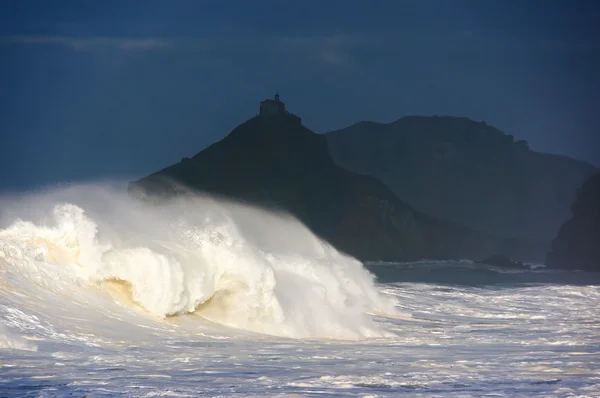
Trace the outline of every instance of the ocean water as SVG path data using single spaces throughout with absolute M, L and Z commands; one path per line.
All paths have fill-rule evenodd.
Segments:
M 86 185 L 0 199 L 0 397 L 95 397 L 112 396 L 145 397 L 162 396 L 187 397 L 245 396 L 260 397 L 437 397 L 600 396 L 600 276 L 590 273 L 551 271 L 536 266 L 522 270 L 504 270 L 463 261 L 364 264 L 333 249 L 291 217 L 203 197 L 182 199 L 159 207 L 141 204 L 106 186 Z

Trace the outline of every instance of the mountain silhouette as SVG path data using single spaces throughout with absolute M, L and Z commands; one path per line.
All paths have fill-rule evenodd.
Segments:
M 538 259 L 544 256 L 544 248 L 540 244 L 492 236 L 449 221 L 434 218 L 417 211 L 402 201 L 385 185 L 374 177 L 351 172 L 335 164 L 329 153 L 326 137 L 311 131 L 302 125 L 299 117 L 269 104 L 261 107 L 261 114 L 241 124 L 223 139 L 195 155 L 129 184 L 129 192 L 139 198 L 167 200 L 172 196 L 189 192 L 203 192 L 271 209 L 283 210 L 295 216 L 320 237 L 326 240 L 338 249 L 362 260 L 377 260 L 400 261 L 428 258 L 440 259 L 463 258 L 477 259 L 499 253 L 522 259 Z
M 331 154 L 336 163 L 349 170 L 374 176 L 390 187 L 394 193 L 416 209 L 430 215 L 449 220 L 496 235 L 527 239 L 550 241 L 555 237 L 559 227 L 569 216 L 569 208 L 574 199 L 576 189 L 598 169 L 588 164 L 562 156 L 552 155 L 531 151 L 525 141 L 519 141 L 484 122 L 476 122 L 465 118 L 408 116 L 388 124 L 363 122 L 326 134 Z

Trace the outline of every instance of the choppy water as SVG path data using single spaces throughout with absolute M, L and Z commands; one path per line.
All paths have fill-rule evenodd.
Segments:
M 536 270 L 505 270 L 464 262 L 372 263 L 366 267 L 332 249 L 290 218 L 205 199 L 182 202 L 162 209 L 148 209 L 102 187 L 87 186 L 25 197 L 3 199 L 0 206 L 0 396 L 149 396 L 418 396 L 435 397 L 502 396 L 600 396 L 600 277 L 593 274 Z M 380 277 L 376 282 L 367 269 Z

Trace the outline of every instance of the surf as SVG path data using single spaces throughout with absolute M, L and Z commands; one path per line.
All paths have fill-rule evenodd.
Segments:
M 140 202 L 105 184 L 84 184 L 0 200 L 0 271 L 5 276 L 1 302 L 16 304 L 27 302 L 30 308 L 44 309 L 46 305 L 73 307 L 69 316 L 85 322 L 87 314 L 100 311 L 125 320 L 132 312 L 119 313 L 115 304 L 165 323 L 169 318 L 196 315 L 193 321 L 205 320 L 233 329 L 283 337 L 304 338 L 358 339 L 391 335 L 373 321 L 371 313 L 395 315 L 395 301 L 378 293 L 373 275 L 358 261 L 336 250 L 291 216 L 205 196 L 180 198 L 161 205 L 152 205 Z

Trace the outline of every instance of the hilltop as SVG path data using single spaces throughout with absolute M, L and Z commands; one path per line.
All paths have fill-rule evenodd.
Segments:
M 326 137 L 311 131 L 302 125 L 299 117 L 274 108 L 272 115 L 261 107 L 261 114 L 241 124 L 223 139 L 190 158 L 184 158 L 179 162 L 130 184 L 130 193 L 139 197 L 165 199 L 189 191 L 209 193 L 263 207 L 282 210 L 293 214 L 314 232 L 340 250 L 363 260 L 380 260 L 399 261 L 432 258 L 438 259 L 463 258 L 479 259 L 492 254 L 501 253 L 521 259 L 539 258 L 542 252 L 540 247 L 529 243 L 495 237 L 452 222 L 431 217 L 415 210 L 397 197 L 387 186 L 374 177 L 349 171 L 335 164 L 329 153 Z
M 399 197 L 419 211 L 495 235 L 549 242 L 554 238 L 560 226 L 569 216 L 569 208 L 575 197 L 575 190 L 598 169 L 586 163 L 565 157 L 532 151 L 524 140 L 519 141 L 484 122 L 476 122 L 467 118 L 407 116 L 389 124 L 362 122 L 326 134 L 330 151 L 335 162 L 351 171 L 374 176 L 382 181 Z

